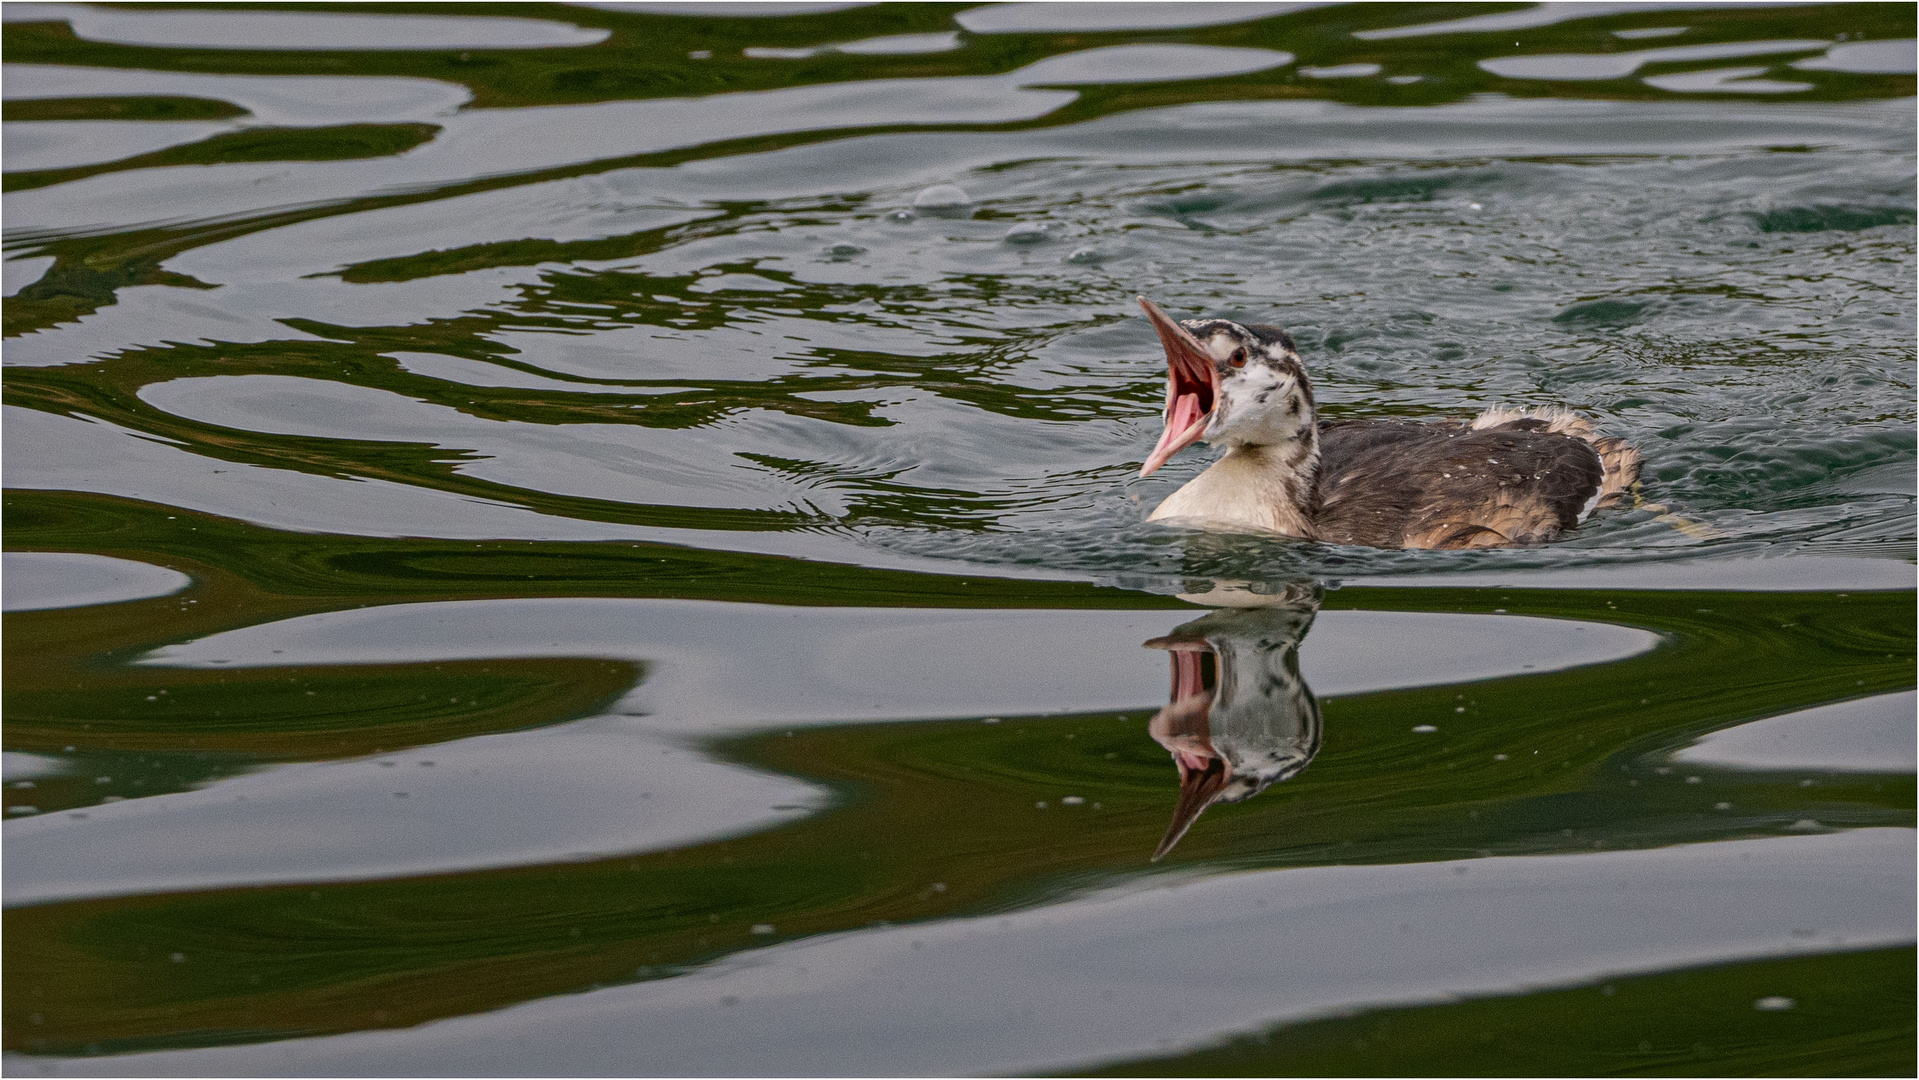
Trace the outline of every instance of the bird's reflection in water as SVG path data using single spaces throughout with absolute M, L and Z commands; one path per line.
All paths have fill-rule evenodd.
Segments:
M 1225 585 L 1184 599 L 1221 608 L 1143 644 L 1170 652 L 1172 683 L 1169 703 L 1150 720 L 1149 733 L 1170 752 L 1179 774 L 1179 794 L 1173 820 L 1153 856 L 1155 862 L 1167 854 L 1206 808 L 1218 802 L 1239 802 L 1300 773 L 1320 748 L 1322 723 L 1318 704 L 1299 672 L 1297 650 L 1317 612 L 1322 590 L 1314 584 L 1293 584 L 1272 592 L 1256 593 L 1244 587 Z

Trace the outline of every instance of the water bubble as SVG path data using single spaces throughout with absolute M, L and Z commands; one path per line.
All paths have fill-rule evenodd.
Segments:
M 37 807 L 22 804 L 13 806 L 6 808 L 9 815 L 23 816 L 35 814 L 39 812 Z
M 1733 809 L 1733 803 L 1722 801 L 1714 804 L 1714 810 L 1724 811 Z
M 1071 252 L 1064 261 L 1078 265 L 1096 265 L 1105 259 L 1106 255 L 1094 247 L 1080 247 Z
M 1069 796 L 1061 799 L 1062 805 L 1067 805 L 1074 806 L 1083 805 L 1085 801 L 1084 798 L 1077 796 Z
M 1416 725 L 1411 730 L 1415 733 L 1435 733 L 1439 730 L 1436 726 L 1428 724 Z
M 995 717 L 984 718 L 982 722 L 986 724 L 997 724 L 1002 722 L 1001 718 Z
M 912 205 L 919 209 L 950 209 L 968 206 L 972 200 L 964 190 L 955 185 L 943 184 L 929 187 L 919 192 L 914 198 Z
M 711 50 L 701 49 L 691 50 L 688 53 L 688 59 L 709 59 L 713 56 Z
M 1505 761 L 1509 760 L 1509 755 L 1502 753 L 1493 755 L 1493 761 Z
M 1768 996 L 1754 1001 L 1754 1008 L 1761 1011 L 1785 1011 L 1794 1008 L 1796 1004 L 1794 999 L 1782 996 Z
M 917 219 L 917 215 L 910 210 L 906 209 L 900 209 L 892 212 L 888 215 L 889 219 L 895 222 L 910 222 Z
M 844 261 L 864 253 L 866 249 L 855 244 L 842 242 L 831 245 L 824 249 L 824 254 L 833 261 Z
M 177 964 L 186 962 L 187 958 L 185 954 L 180 952 L 174 952 L 169 957 L 170 961 Z
M 1048 803 L 1045 801 L 1037 801 L 1034 806 L 1039 809 L 1044 809 L 1048 808 Z
M 1022 222 L 1009 229 L 1004 237 L 1006 243 L 1025 245 L 1043 243 L 1051 238 L 1044 224 L 1032 222 Z
M 1823 831 L 1823 827 L 1814 819 L 1800 819 L 1789 825 L 1784 827 L 1784 831 L 1800 833 L 1814 833 Z
M 761 924 L 753 924 L 751 928 L 751 933 L 755 935 L 770 935 L 775 933 L 775 927 L 771 924 L 759 923 Z

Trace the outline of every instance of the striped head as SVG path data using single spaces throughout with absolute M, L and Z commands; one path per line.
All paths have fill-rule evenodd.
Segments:
M 1139 474 L 1148 476 L 1180 450 L 1200 440 L 1230 447 L 1277 447 L 1290 445 L 1316 450 L 1315 404 L 1309 380 L 1291 337 L 1279 328 L 1261 325 L 1248 326 L 1222 319 L 1175 321 L 1142 296 L 1138 300 L 1162 341 L 1168 366 L 1165 429 Z

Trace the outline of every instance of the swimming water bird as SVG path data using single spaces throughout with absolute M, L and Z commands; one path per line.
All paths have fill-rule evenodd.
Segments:
M 1212 529 L 1277 533 L 1325 542 L 1391 548 L 1455 549 L 1530 545 L 1552 541 L 1595 509 L 1618 503 L 1637 480 L 1641 455 L 1622 439 L 1600 436 L 1591 422 L 1563 410 L 1489 410 L 1470 421 L 1371 420 L 1332 422 L 1318 420 L 1309 379 L 1291 337 L 1279 328 L 1214 319 L 1175 321 L 1151 301 L 1138 298 L 1165 348 L 1168 369 L 1164 432 L 1139 473 L 1148 477 L 1178 451 L 1202 439 L 1226 447 L 1221 459 L 1159 504 L 1148 520 L 1175 521 Z

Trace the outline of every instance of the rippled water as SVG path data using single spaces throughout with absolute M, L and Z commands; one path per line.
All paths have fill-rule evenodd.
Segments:
M 148 9 L 8 3 L 5 28 L 6 1042 L 13 1069 L 121 1074 L 473 1074 L 1909 1072 L 1913 1068 L 1914 14 L 1906 5 L 588 5 L 416 12 Z M 1134 476 L 1158 432 L 1164 365 L 1136 294 L 1178 313 L 1277 323 L 1294 334 L 1326 416 L 1440 418 L 1502 405 L 1568 405 L 1643 451 L 1643 489 L 1551 548 L 1401 553 L 1189 532 L 1141 521 L 1206 455 Z M 1275 787 L 1207 809 L 1163 861 L 1149 861 L 1179 798 L 1183 721 Z M 1210 720 L 1185 721 L 1166 691 L 1167 647 L 1219 680 Z M 1234 698 L 1254 670 L 1284 692 Z

